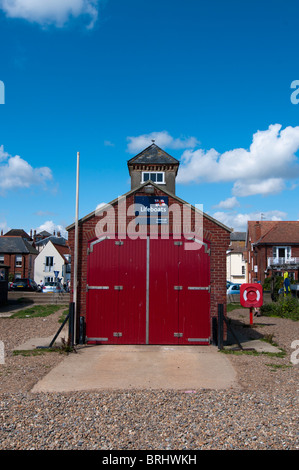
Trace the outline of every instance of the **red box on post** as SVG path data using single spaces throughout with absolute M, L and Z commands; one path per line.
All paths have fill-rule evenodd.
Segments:
M 240 288 L 240 302 L 243 307 L 253 308 L 257 308 L 262 306 L 263 304 L 263 290 L 261 284 L 255 283 L 248 284 L 246 283 L 247 284 L 242 284 Z

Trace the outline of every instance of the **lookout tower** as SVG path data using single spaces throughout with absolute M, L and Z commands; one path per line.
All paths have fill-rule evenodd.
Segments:
M 149 181 L 153 182 L 170 193 L 175 194 L 175 181 L 179 165 L 179 161 L 171 156 L 154 143 L 148 147 L 127 162 L 129 172 L 131 179 L 131 190 L 132 190 Z

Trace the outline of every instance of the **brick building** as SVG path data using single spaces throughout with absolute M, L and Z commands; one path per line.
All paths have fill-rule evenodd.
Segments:
M 286 270 L 289 274 L 289 277 L 298 280 L 299 258 L 299 221 L 249 221 L 248 224 L 246 240 L 246 254 L 248 270 L 248 282 L 259 282 L 263 283 L 265 279 L 273 274 L 282 275 Z
M 20 278 L 34 278 L 34 261 L 39 252 L 25 239 L 21 236 L 9 236 L 5 235 L 0 237 L 0 265 L 9 265 L 9 274 L 13 275 L 13 280 Z
M 212 318 L 217 316 L 218 304 L 223 304 L 226 312 L 226 251 L 230 242 L 230 229 L 197 208 L 191 206 L 175 194 L 175 178 L 180 163 L 157 146 L 154 143 L 128 162 L 132 190 L 79 220 L 78 229 L 78 270 L 77 315 L 86 319 L 86 341 L 103 344 L 209 344 L 212 338 Z M 69 246 L 74 260 L 75 223 L 67 227 Z

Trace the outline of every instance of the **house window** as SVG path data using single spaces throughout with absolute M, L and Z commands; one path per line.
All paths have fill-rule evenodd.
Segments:
M 141 183 L 146 183 L 144 182 L 150 181 L 154 182 L 158 184 L 165 184 L 165 173 L 163 172 L 142 172 L 142 179 Z
M 15 260 L 15 266 L 17 267 L 21 267 L 22 265 L 22 255 L 16 255 Z
M 52 256 L 46 256 L 45 259 L 45 271 L 48 272 L 53 271 L 54 261 L 54 257 Z
M 242 274 L 244 277 L 245 273 L 245 266 L 242 266 Z
M 0 255 L 0 264 L 4 264 L 4 255 Z
M 277 246 L 273 247 L 273 258 L 282 258 L 289 259 L 291 256 L 291 247 L 289 246 Z

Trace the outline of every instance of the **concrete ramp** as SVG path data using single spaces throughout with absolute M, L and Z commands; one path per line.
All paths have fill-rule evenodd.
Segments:
M 76 353 L 71 354 L 33 387 L 32 392 L 62 392 L 115 389 L 159 389 L 192 390 L 205 388 L 210 389 L 225 389 L 237 386 L 236 373 L 229 359 L 214 346 L 123 346 L 104 345 L 94 346 L 89 345 L 78 349 Z

